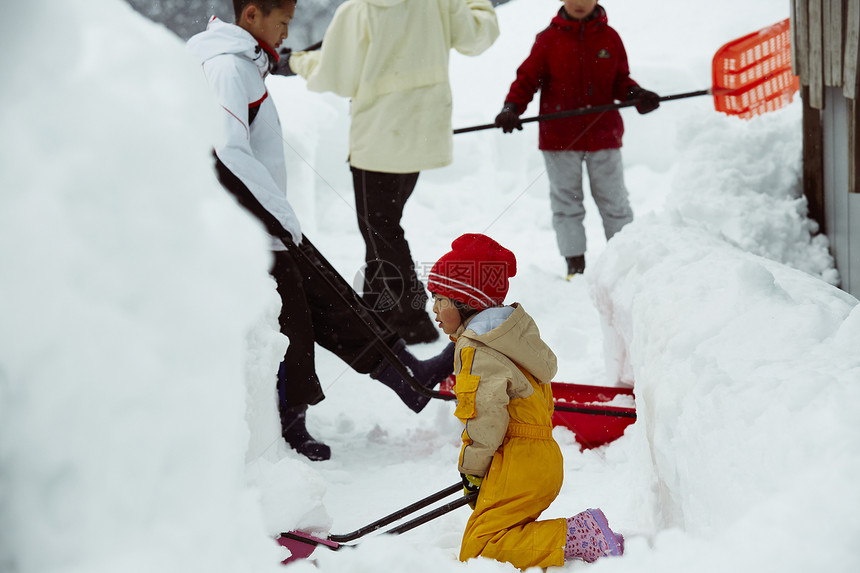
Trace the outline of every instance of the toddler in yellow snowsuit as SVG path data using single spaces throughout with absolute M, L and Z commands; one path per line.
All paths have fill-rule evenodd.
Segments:
M 427 283 L 434 298 L 434 310 L 439 327 L 456 342 L 455 362 L 457 406 L 454 414 L 466 425 L 458 465 L 467 490 L 479 490 L 473 513 L 466 526 L 460 552 L 462 562 L 479 555 L 510 563 L 519 568 L 557 566 L 573 558 L 593 561 L 600 557 L 623 554 L 623 537 L 612 532 L 601 510 L 591 508 L 573 517 L 540 521 L 536 520 L 558 495 L 563 481 L 562 454 L 552 435 L 553 396 L 550 381 L 557 371 L 555 354 L 541 339 L 537 326 L 520 304 L 502 306 L 508 287 L 508 279 L 517 273 L 514 254 L 483 234 L 466 234 L 454 241 L 451 250 L 434 265 Z

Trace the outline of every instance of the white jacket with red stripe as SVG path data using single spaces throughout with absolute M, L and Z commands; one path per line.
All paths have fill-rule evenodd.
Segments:
M 223 22 L 213 16 L 205 31 L 194 36 L 188 42 L 187 47 L 201 62 L 206 78 L 216 92 L 222 108 L 223 139 L 215 146 L 216 155 L 227 168 L 244 183 L 258 201 L 292 236 L 297 245 L 301 239 L 301 228 L 297 217 L 286 197 L 286 170 L 281 127 L 277 111 L 269 95 L 264 81 L 269 72 L 269 55 L 249 32 L 238 26 Z M 256 108 L 256 117 L 250 122 L 249 111 Z M 283 249 L 279 241 L 274 242 Z

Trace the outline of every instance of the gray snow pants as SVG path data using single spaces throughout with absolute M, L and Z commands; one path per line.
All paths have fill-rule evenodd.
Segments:
M 583 255 L 586 251 L 586 238 L 583 222 L 585 215 L 583 200 L 583 161 L 587 168 L 592 195 L 601 216 L 607 240 L 634 219 L 624 182 L 621 149 L 608 149 L 593 152 L 573 151 L 543 151 L 550 187 L 552 218 L 560 254 L 565 257 Z

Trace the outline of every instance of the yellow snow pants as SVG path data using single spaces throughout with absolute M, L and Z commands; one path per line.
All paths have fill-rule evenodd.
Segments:
M 565 518 L 537 521 L 538 516 L 557 498 L 563 479 L 563 465 L 561 451 L 552 436 L 551 418 L 553 399 L 550 385 L 537 385 L 532 377 L 535 392 L 530 398 L 511 400 L 508 407 L 510 421 L 504 441 L 495 454 L 481 485 L 475 509 L 466 526 L 459 556 L 461 561 L 480 556 L 511 563 L 517 568 L 563 566 L 567 531 Z

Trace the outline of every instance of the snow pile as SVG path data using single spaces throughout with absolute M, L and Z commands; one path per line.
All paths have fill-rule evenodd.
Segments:
M 626 437 L 649 449 L 654 476 L 643 473 L 641 487 L 656 487 L 658 526 L 684 532 L 659 534 L 656 546 L 689 552 L 697 570 L 724 571 L 743 563 L 743 570 L 801 570 L 820 567 L 846 571 L 847 563 L 858 563 L 857 528 L 847 526 L 860 497 L 851 477 L 859 470 L 860 362 L 856 350 L 860 337 L 860 309 L 856 299 L 801 272 L 739 250 L 696 227 L 670 221 L 632 224 L 610 244 L 589 277 L 601 315 L 612 319 L 619 342 L 615 357 L 634 378 L 638 418 Z M 660 551 L 644 561 L 663 568 L 674 558 Z
M 801 108 L 796 105 L 787 109 L 761 116 L 747 122 L 728 122 L 714 113 L 692 121 L 679 135 L 679 145 L 689 150 L 684 156 L 667 203 L 687 225 L 698 225 L 741 249 L 778 261 L 820 277 L 831 284 L 838 284 L 838 273 L 834 270 L 826 236 L 810 236 L 818 231 L 817 223 L 806 218 L 807 203 L 801 189 Z
M 0 221 L 0 569 L 22 573 L 64 571 L 278 571 L 283 552 L 267 537 L 285 528 L 345 533 L 455 482 L 460 427 L 448 402 L 435 401 L 416 416 L 390 391 L 319 348 L 316 365 L 328 398 L 309 410 L 309 430 L 332 447 L 333 460 L 313 464 L 285 447 L 279 436 L 273 377 L 286 340 L 276 333 L 278 300 L 268 275 L 267 238 L 216 183 L 212 168 L 212 94 L 177 38 L 146 22 L 120 0 L 41 2 L 11 5 L 3 38 L 18 49 L 3 82 Z M 625 110 L 625 175 L 637 220 L 606 246 L 594 203 L 587 199 L 588 279 L 562 280 L 563 262 L 556 249 L 535 125 L 509 136 L 492 131 L 456 136 L 454 165 L 422 174 L 402 221 L 418 264 L 433 263 L 462 232 L 486 232 L 517 253 L 520 271 L 508 297 L 524 304 L 559 357 L 559 381 L 592 384 L 634 380 L 639 421 L 609 447 L 580 452 L 569 429 L 554 429 L 565 458 L 565 486 L 545 517 L 563 517 L 598 506 L 628 538 L 627 555 L 592 566 L 606 571 L 854 571 L 860 569 L 854 478 L 860 469 L 858 408 L 860 321 L 857 301 L 829 286 L 836 276 L 822 239 L 812 239 L 797 190 L 800 130 L 798 105 L 748 123 L 718 115 L 707 97 L 674 102 L 645 117 Z M 308 235 L 349 281 L 361 266 L 364 248 L 356 227 L 347 157 L 348 101 L 307 92 L 300 78 L 272 78 L 268 84 L 284 123 L 290 195 Z M 788 16 L 783 0 L 731 1 L 690 10 L 685 0 L 668 0 L 660 6 L 605 0 L 611 21 L 625 40 L 636 80 L 663 94 L 707 87 L 711 54 L 724 42 Z M 451 57 L 456 128 L 491 121 L 533 39 L 559 7 L 558 0 L 513 1 L 498 10 L 503 36 L 480 58 Z M 376 571 L 396 567 L 418 573 L 515 570 L 485 559 L 463 564 L 455 560 L 468 512 L 460 509 L 399 537 L 365 537 L 355 551 L 321 552 L 294 571 Z M 63 47 L 63 60 L 28 41 L 20 21 L 39 21 L 40 35 Z M 445 340 L 412 348 L 421 357 L 439 352 Z
M 244 408 L 245 335 L 266 311 L 271 295 L 266 236 L 257 223 L 240 211 L 214 178 L 211 152 L 213 103 L 208 87 L 179 40 L 115 0 L 29 3 L 27 20 L 40 22 L 40 36 L 63 48 L 62 66 L 55 50 L 32 42 L 4 73 L 2 117 L 3 129 L 0 214 L 0 540 L 0 570 L 21 572 L 77 571 L 276 571 L 280 552 L 266 540 L 255 495 L 246 489 L 243 460 L 248 439 Z

